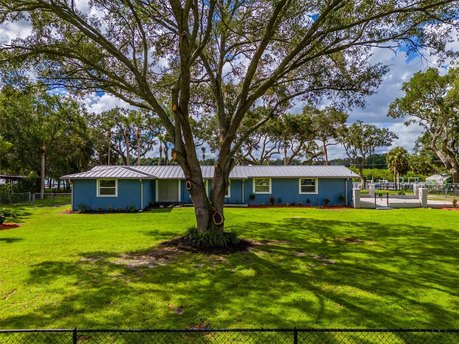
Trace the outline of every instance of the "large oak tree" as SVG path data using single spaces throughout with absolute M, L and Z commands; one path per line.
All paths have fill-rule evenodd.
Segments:
M 431 44 L 441 50 L 444 43 L 429 36 L 436 30 L 424 31 L 424 24 L 447 23 L 457 18 L 457 0 L 366 0 L 360 1 L 338 0 L 94 0 L 85 2 L 72 0 L 0 0 L 0 12 L 2 24 L 24 18 L 32 23 L 32 32 L 26 39 L 17 39 L 2 48 L 0 58 L 10 77 L 15 75 L 10 71 L 18 65 L 31 67 L 44 83 L 84 92 L 102 90 L 118 97 L 135 106 L 156 112 L 175 146 L 173 155 L 192 187 L 190 192 L 195 208 L 198 229 L 202 232 L 213 230 L 218 233 L 223 231 L 223 225 L 211 220 L 222 213 L 229 174 L 234 164 L 233 157 L 246 137 L 238 137 L 238 130 L 243 120 L 259 105 L 269 109 L 265 117 L 253 125 L 252 130 L 256 130 L 272 117 L 278 115 L 289 101 L 295 98 L 312 102 L 325 98 L 347 101 L 349 105 L 361 104 L 363 96 L 370 94 L 379 83 L 381 75 L 387 70 L 384 66 L 370 64 L 371 48 L 384 46 L 395 49 L 406 44 L 412 49 Z M 219 144 L 211 195 L 206 195 L 196 148 L 192 122 L 204 113 L 217 117 Z
M 437 69 L 430 68 L 423 72 L 419 72 L 414 75 L 411 80 L 403 84 L 402 90 L 406 93 L 403 97 L 397 99 L 390 105 L 389 116 L 396 118 L 407 118 L 406 124 L 417 123 L 425 131 L 418 142 L 436 154 L 452 177 L 454 183 L 459 183 L 459 68 L 451 68 L 446 75 L 441 75 Z

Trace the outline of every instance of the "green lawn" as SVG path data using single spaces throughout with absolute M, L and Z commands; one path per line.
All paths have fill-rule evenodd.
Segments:
M 197 325 L 218 328 L 233 327 L 302 327 L 459 328 L 459 212 L 423 209 L 380 211 L 375 210 L 274 208 L 270 209 L 230 209 L 226 211 L 227 223 L 238 230 L 241 237 L 257 240 L 259 245 L 247 252 L 223 256 L 161 251 L 157 244 L 181 234 L 194 223 L 192 208 L 160 210 L 138 214 L 64 214 L 65 207 L 36 206 L 20 208 L 22 227 L 0 232 L 0 328 L 104 328 L 183 328 Z

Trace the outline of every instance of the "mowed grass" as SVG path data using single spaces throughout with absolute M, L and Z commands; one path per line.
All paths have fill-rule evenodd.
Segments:
M 220 328 L 339 327 L 380 328 L 459 328 L 459 211 L 412 209 L 385 211 L 368 210 L 279 208 L 265 209 L 226 209 L 227 225 L 236 229 L 242 237 L 256 241 L 258 245 L 246 252 L 220 256 L 182 252 L 150 259 L 150 254 L 160 252 L 159 244 L 184 233 L 194 223 L 193 208 L 166 209 L 136 214 L 65 214 L 69 206 L 49 207 L 34 207 L 17 208 L 22 215 L 20 228 L 0 232 L 0 328 L 182 328 L 197 326 Z

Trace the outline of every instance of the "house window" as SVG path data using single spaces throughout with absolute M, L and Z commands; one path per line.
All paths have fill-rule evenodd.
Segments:
M 105 180 L 97 180 L 97 197 L 117 197 L 118 195 L 118 181 L 114 179 L 107 179 Z
M 259 194 L 271 194 L 271 179 L 269 178 L 254 178 L 254 183 L 253 192 Z
M 300 178 L 299 183 L 299 193 L 302 194 L 317 194 L 317 179 L 315 178 Z

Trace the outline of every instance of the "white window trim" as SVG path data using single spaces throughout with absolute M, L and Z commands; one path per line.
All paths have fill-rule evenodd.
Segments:
M 116 179 L 97 179 L 97 195 L 95 196 L 102 198 L 114 198 L 118 197 L 118 180 Z M 100 192 L 100 181 L 103 180 L 114 180 L 115 182 L 115 195 L 101 195 Z
M 258 178 L 253 178 L 253 193 L 256 194 L 272 194 L 272 179 L 270 178 L 265 178 L 262 177 Z M 256 192 L 255 187 L 255 181 L 259 179 L 268 179 L 269 181 L 269 191 L 267 192 Z
M 227 193 L 225 194 L 225 198 L 230 198 L 231 196 L 231 182 L 230 180 L 228 184 Z
M 318 194 L 318 178 L 313 178 L 306 177 L 302 178 L 299 178 L 298 182 L 299 186 L 299 194 Z M 303 179 L 311 179 L 315 180 L 315 191 L 313 192 L 302 192 L 301 189 L 301 180 Z

